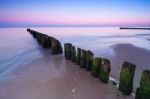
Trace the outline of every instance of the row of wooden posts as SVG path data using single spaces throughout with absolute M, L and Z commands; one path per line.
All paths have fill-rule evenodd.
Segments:
M 61 44 L 56 38 L 52 37 L 42 33 L 29 29 L 26 30 L 33 36 L 33 37 L 37 39 L 38 43 L 42 45 L 43 48 L 51 48 L 52 50 L 52 54 L 59 54 L 63 52 Z
M 91 73 L 94 77 L 98 77 L 100 80 L 102 82 L 106 84 L 109 80 L 109 75 L 111 71 L 111 67 L 110 62 L 107 58 L 94 57 L 94 55 L 91 50 L 86 50 L 79 48 L 76 49 L 71 43 L 65 43 L 64 46 L 64 55 L 66 59 L 70 60 L 78 65 L 80 65 L 81 68 L 85 68 L 87 71 L 91 71 Z M 132 64 L 134 63 L 124 62 L 121 69 L 119 80 L 119 90 L 126 95 L 130 95 L 132 93 L 133 87 L 133 82 L 136 66 L 136 65 Z M 30 29 L 28 29 L 26 30 L 32 34 L 34 38 L 36 38 L 39 43 L 41 44 L 43 48 L 51 48 L 52 50 L 52 54 L 60 54 L 63 52 L 62 49 L 61 43 L 55 38 Z M 142 73 L 140 84 L 140 87 L 136 89 L 135 99 L 150 99 L 150 70 L 144 70 Z
M 111 69 L 110 61 L 107 59 L 106 58 L 94 57 L 94 55 L 90 50 L 86 50 L 79 48 L 77 48 L 77 53 L 75 46 L 74 46 L 70 43 L 65 43 L 64 46 L 64 50 L 65 58 L 69 60 L 70 60 L 78 65 L 82 68 L 84 68 L 88 71 L 91 71 L 91 73 L 94 77 L 98 77 L 100 80 L 102 82 L 106 84 L 109 80 L 109 76 Z M 128 62 L 124 62 L 122 65 L 122 68 L 120 73 L 119 84 L 119 89 L 122 93 L 126 95 L 130 95 L 132 93 L 133 87 L 133 81 L 136 67 L 137 66 L 132 63 Z M 150 70 L 144 70 L 142 74 L 140 85 L 140 86 L 136 91 L 135 99 L 150 99 Z

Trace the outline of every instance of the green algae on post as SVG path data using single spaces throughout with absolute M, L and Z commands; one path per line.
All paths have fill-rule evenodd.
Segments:
M 101 59 L 97 57 L 96 56 L 93 60 L 92 64 L 91 73 L 94 77 L 98 77 L 99 76 L 100 68 L 100 63 Z
M 80 65 L 81 51 L 81 48 L 77 48 L 77 51 L 76 62 L 77 65 Z
M 51 46 L 52 50 L 52 54 L 58 54 L 62 53 L 62 47 L 60 42 L 54 38 L 52 38 L 51 43 L 52 48 Z
M 104 83 L 108 83 L 109 79 L 109 75 L 111 70 L 110 61 L 108 59 L 102 58 L 100 62 L 102 63 L 100 63 L 100 67 L 99 70 L 100 68 L 99 79 Z
M 72 44 L 70 43 L 65 43 L 64 46 L 64 50 L 66 59 L 71 59 L 72 55 L 72 50 L 71 52 Z
M 135 72 L 136 67 L 137 66 L 133 64 L 128 62 L 124 62 L 122 66 L 121 72 L 120 73 L 119 86 L 119 90 L 126 95 L 130 95 L 132 93 L 133 87 L 133 80 Z
M 86 50 L 82 49 L 81 52 L 80 62 L 80 66 L 81 68 L 85 68 L 86 66 Z
M 94 54 L 90 51 L 88 50 L 86 53 L 86 70 L 89 71 L 91 70 L 93 60 Z
M 76 62 L 76 51 L 75 46 L 72 46 L 71 50 L 72 54 L 71 60 L 72 62 Z
M 49 48 L 50 46 L 49 42 L 49 38 L 48 35 L 44 34 L 42 36 L 42 47 L 45 48 Z
M 68 43 L 65 43 L 64 46 L 64 55 L 66 59 L 68 56 L 68 50 L 67 52 L 68 48 Z
M 150 70 L 144 70 L 142 73 L 140 84 L 140 86 L 138 89 L 137 87 L 135 99 L 150 99 Z

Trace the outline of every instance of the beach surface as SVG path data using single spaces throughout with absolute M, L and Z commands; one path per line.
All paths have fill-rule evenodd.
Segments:
M 103 84 L 99 79 L 92 76 L 90 72 L 88 72 L 70 61 L 65 59 L 63 54 L 61 55 L 51 55 L 51 49 L 43 49 L 29 33 L 27 33 L 26 28 L 12 28 L 8 29 L 4 28 L 6 29 L 1 29 L 0 44 L 0 95 L 0 99 L 61 99 L 101 99 L 134 99 L 133 95 L 127 96 L 123 95 L 113 84 L 110 80 L 108 84 Z M 50 29 L 44 28 L 33 28 L 36 30 L 57 38 L 61 41 L 62 45 L 67 42 L 71 43 L 77 47 L 80 47 L 87 50 L 91 50 L 94 54 L 94 56 L 108 58 L 111 62 L 111 71 L 110 76 L 118 80 L 121 68 L 122 62 L 127 61 L 136 64 L 136 69 L 134 81 L 134 88 L 133 93 L 139 85 L 141 74 L 144 69 L 150 69 L 150 61 L 149 63 L 150 55 L 150 41 L 148 40 L 150 36 L 148 31 L 144 32 L 142 31 L 129 31 L 129 35 L 119 35 L 118 30 L 109 29 L 97 29 L 93 28 L 89 30 L 84 28 L 80 29 L 68 28 L 70 29 L 62 28 L 54 28 Z M 120 32 L 128 33 L 127 29 Z M 98 33 L 104 33 L 102 34 L 96 34 Z M 106 30 L 111 30 L 107 32 Z M 64 35 L 62 34 L 67 33 Z M 103 34 L 106 33 L 106 35 Z
M 67 60 L 65 60 L 64 56 L 60 55 L 49 55 L 50 51 L 46 51 L 44 50 L 41 52 L 42 56 L 41 58 L 38 58 L 25 65 L 20 68 L 18 68 L 13 72 L 9 78 L 1 80 L 0 83 L 0 99 L 61 99 L 92 99 L 97 99 L 101 98 L 106 99 L 133 99 L 133 97 L 131 96 L 125 96 L 121 94 L 123 93 L 118 92 L 117 88 L 113 85 L 111 81 L 109 81 L 109 84 L 104 84 L 100 82 L 98 78 L 91 76 L 91 73 L 81 68 L 75 64 Z
M 146 69 L 149 69 L 150 71 L 150 64 L 149 60 L 150 56 L 150 51 L 142 48 L 140 48 L 130 44 L 115 44 L 117 45 L 113 45 L 112 47 L 114 50 L 116 54 L 115 55 L 115 56 L 110 59 L 112 64 L 112 70 L 111 75 L 116 78 L 119 79 L 119 75 L 121 68 L 123 62 L 126 61 L 133 63 L 136 65 L 136 69 L 134 79 L 134 88 L 133 92 L 135 92 L 137 87 L 139 86 L 141 78 L 142 71 Z

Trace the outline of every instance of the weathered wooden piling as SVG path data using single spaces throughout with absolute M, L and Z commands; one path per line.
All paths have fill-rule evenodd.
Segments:
M 27 33 L 28 31 L 31 35 L 32 33 L 31 32 L 32 30 L 28 28 L 27 29 Z
M 94 54 L 90 51 L 88 50 L 86 53 L 86 70 L 89 71 L 91 70 L 93 60 Z
M 50 42 L 49 41 L 49 36 L 45 34 L 43 34 L 42 37 L 42 47 L 45 48 L 50 48 L 51 46 Z
M 133 80 L 135 72 L 136 67 L 137 66 L 133 64 L 128 62 L 124 62 L 122 66 L 121 72 L 120 73 L 119 86 L 119 90 L 126 95 L 130 95 L 132 91 L 133 87 Z
M 41 44 L 44 49 L 45 42 L 46 44 L 45 37 L 46 35 L 45 34 L 41 34 Z
M 27 28 L 27 31 L 30 32 L 30 30 L 31 29 Z
M 80 66 L 81 68 L 85 68 L 86 66 L 86 50 L 82 49 L 81 52 L 80 62 Z
M 51 41 L 52 54 L 59 54 L 63 52 L 62 49 L 61 43 L 57 40 L 54 38 L 52 38 Z
M 52 46 L 52 37 L 48 36 L 48 45 L 50 49 Z
M 45 34 L 43 34 L 39 32 L 29 29 L 27 29 L 28 33 L 29 31 L 31 35 L 32 34 L 34 38 L 36 38 L 39 44 L 41 44 L 43 48 L 52 48 L 52 54 L 58 54 L 62 53 L 62 47 L 60 42 L 55 38 L 49 36 Z
M 72 44 L 68 44 L 68 51 L 67 49 L 68 53 L 68 59 L 71 60 L 72 54 L 71 48 L 72 50 Z
M 66 59 L 68 56 L 68 50 L 67 52 L 68 48 L 68 43 L 65 43 L 64 46 L 64 55 Z
M 72 62 L 76 62 L 76 51 L 75 46 L 72 46 L 71 50 L 72 54 L 71 60 Z
M 32 30 L 28 28 L 27 30 L 35 39 L 38 33 L 37 31 Z
M 100 67 L 99 70 L 100 68 L 99 79 L 104 83 L 108 83 L 109 79 L 109 75 L 111 70 L 110 61 L 108 59 L 102 58 L 100 62 L 102 63 L 100 63 Z
M 37 35 L 40 34 L 40 33 L 36 31 L 32 31 L 32 34 L 34 38 L 37 38 Z
M 77 48 L 77 52 L 76 63 L 78 65 L 80 65 L 81 53 L 81 48 Z
M 39 44 L 41 44 L 41 35 L 43 34 L 39 33 L 36 33 L 36 39 Z
M 40 43 L 42 46 L 43 40 L 43 34 L 41 33 L 39 33 L 40 37 L 39 40 L 40 38 Z
M 140 84 L 140 86 L 138 89 L 137 87 L 135 99 L 150 99 L 150 70 L 144 70 L 142 73 Z
M 72 44 L 70 43 L 65 43 L 64 46 L 64 50 L 66 59 L 70 59 L 69 60 L 72 58 L 72 49 L 71 51 L 72 47 Z
M 95 57 L 93 60 L 92 64 L 91 73 L 94 77 L 98 77 L 100 72 L 100 64 L 101 58 Z

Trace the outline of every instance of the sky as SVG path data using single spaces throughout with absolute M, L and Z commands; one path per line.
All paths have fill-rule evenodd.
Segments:
M 150 26 L 150 0 L 0 0 L 0 27 L 25 26 Z

